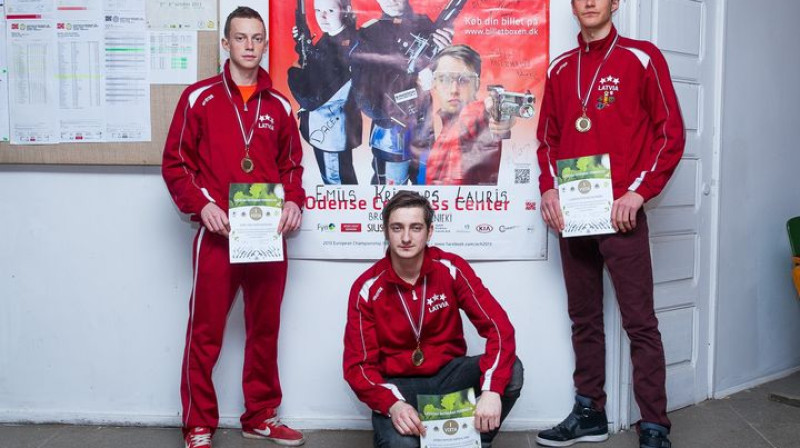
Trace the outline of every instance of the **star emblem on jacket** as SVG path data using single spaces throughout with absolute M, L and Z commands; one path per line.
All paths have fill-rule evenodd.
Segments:
M 620 91 L 620 79 L 610 75 L 606 77 L 601 78 L 597 89 L 600 93 L 600 95 L 596 100 L 596 107 L 598 110 L 602 110 L 614 104 L 616 100 L 615 94 Z
M 258 125 L 259 129 L 267 128 L 274 131 L 274 119 L 268 114 L 262 114 L 264 115 L 259 115 L 258 120 Z
M 428 312 L 432 313 L 441 309 L 449 306 L 446 295 L 444 293 L 440 294 L 436 294 L 427 299 L 426 302 L 428 306 Z

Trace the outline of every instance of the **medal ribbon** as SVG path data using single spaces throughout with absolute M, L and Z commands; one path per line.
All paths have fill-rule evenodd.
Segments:
M 227 95 L 234 110 L 238 121 L 240 130 L 245 146 L 245 157 L 249 159 L 249 151 L 250 143 L 252 139 L 257 121 L 260 114 L 261 100 L 261 91 L 258 95 L 258 100 L 256 113 L 248 134 L 247 132 L 246 134 L 240 113 L 233 100 L 231 91 L 225 78 L 225 74 L 223 71 L 223 82 Z
M 612 52 L 616 45 L 620 35 L 616 35 L 610 47 L 597 69 L 584 98 L 581 93 L 580 81 L 581 79 L 581 55 L 583 51 L 579 48 L 578 55 L 577 80 L 577 93 L 579 101 L 581 104 L 583 112 L 585 115 L 590 95 L 600 71 Z
M 398 296 L 416 338 L 418 348 L 421 337 L 421 333 L 425 311 L 425 306 L 427 283 L 427 277 L 425 277 L 423 283 L 423 296 L 421 302 L 421 310 L 418 325 L 415 325 L 409 309 L 398 286 L 396 286 Z

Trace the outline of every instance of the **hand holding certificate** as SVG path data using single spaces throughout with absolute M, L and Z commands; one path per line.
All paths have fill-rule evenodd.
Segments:
M 417 395 L 419 415 L 426 428 L 425 436 L 420 436 L 420 448 L 480 448 L 481 444 L 480 434 L 474 426 L 474 414 L 476 403 L 474 390 L 471 388 L 443 395 Z
M 611 210 L 613 202 L 613 192 L 610 167 L 610 159 L 608 154 L 582 157 L 572 159 L 557 160 L 559 198 L 564 221 L 563 237 L 597 235 L 615 233 L 611 220 Z
M 283 187 L 279 184 L 256 183 L 250 184 L 241 184 L 235 183 L 230 185 L 229 196 L 229 216 L 230 226 L 229 245 L 230 263 L 239 263 L 281 261 L 284 259 L 283 246 L 283 237 L 277 232 L 284 201 Z

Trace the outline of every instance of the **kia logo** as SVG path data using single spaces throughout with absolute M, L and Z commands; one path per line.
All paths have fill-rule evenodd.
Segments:
M 480 224 L 475 227 L 478 232 L 481 233 L 488 233 L 493 231 L 493 227 L 489 224 Z

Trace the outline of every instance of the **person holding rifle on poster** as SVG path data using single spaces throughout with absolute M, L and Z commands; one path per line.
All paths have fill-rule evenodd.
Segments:
M 374 446 L 380 448 L 420 447 L 420 436 L 426 432 L 416 408 L 418 394 L 445 394 L 472 388 L 480 394 L 474 413 L 474 426 L 479 432 L 483 448 L 488 448 L 520 394 L 523 382 L 523 367 L 515 353 L 514 329 L 506 313 L 465 260 L 456 255 L 428 245 L 433 229 L 433 209 L 429 201 L 416 192 L 401 190 L 384 204 L 382 215 L 385 236 L 389 247 L 387 255 L 358 277 L 351 289 L 344 340 L 343 369 L 345 379 L 359 398 L 373 410 Z M 485 354 L 478 356 L 467 356 L 461 316 L 462 310 L 486 341 Z
M 547 225 L 558 233 L 565 227 L 555 180 L 558 160 L 609 154 L 613 197 L 610 218 L 614 234 L 559 238 L 576 363 L 573 376 L 576 394 L 573 412 L 556 427 L 539 433 L 536 442 L 544 446 L 568 446 L 578 442 L 599 442 L 609 437 L 605 411 L 605 344 L 603 324 L 603 265 L 607 266 L 615 288 L 623 325 L 630 340 L 634 395 L 642 415 L 637 425 L 640 448 L 669 448 L 670 421 L 667 416 L 666 375 L 664 352 L 654 308 L 654 291 L 647 221 L 642 205 L 663 190 L 681 158 L 685 142 L 684 127 L 679 106 L 665 58 L 653 43 L 621 37 L 612 23 L 612 14 L 619 8 L 619 0 L 571 0 L 572 10 L 580 25 L 577 48 L 556 58 L 550 66 L 538 129 L 542 216 Z
M 211 373 L 220 354 L 227 317 L 239 287 L 243 290 L 246 335 L 243 380 L 245 410 L 241 417 L 242 435 L 248 438 L 266 439 L 283 445 L 298 446 L 304 443 L 303 435 L 281 423 L 276 412 L 282 398 L 277 361 L 277 341 L 288 262 L 230 264 L 228 202 L 230 185 L 234 183 L 280 183 L 286 197 L 276 230 L 284 235 L 300 228 L 301 208 L 305 195 L 302 185 L 302 151 L 297 128 L 288 99 L 273 89 L 269 75 L 259 65 L 267 47 L 266 27 L 259 13 L 248 7 L 238 7 L 226 19 L 222 45 L 231 54 L 220 74 L 189 86 L 179 100 L 165 143 L 162 172 L 172 198 L 179 209 L 201 223 L 193 248 L 193 284 L 181 379 L 182 423 L 186 448 L 211 447 L 212 436 L 218 425 L 219 412 Z
M 313 147 L 323 184 L 358 184 L 353 164 L 352 149 L 361 145 L 362 127 L 362 118 L 351 89 L 349 53 L 356 41 L 355 17 L 349 0 L 314 0 L 314 16 L 324 35 L 313 45 L 311 33 L 306 21 L 305 0 L 297 0 L 296 24 L 292 31 L 298 55 L 298 66 L 289 68 L 288 81 L 290 90 L 300 106 L 299 116 L 301 136 Z
M 410 181 L 417 183 L 416 166 L 411 166 L 412 158 L 418 161 L 419 155 L 428 151 L 433 141 L 432 128 L 424 123 L 430 118 L 431 110 L 430 92 L 418 86 L 419 74 L 426 69 L 432 55 L 450 45 L 452 41 L 454 21 L 466 0 L 451 0 L 445 7 L 435 24 L 425 15 L 415 14 L 407 0 L 377 0 L 383 13 L 379 19 L 366 22 L 358 32 L 358 41 L 351 54 L 351 64 L 356 100 L 362 112 L 372 120 L 370 140 L 373 156 L 372 166 L 373 170 L 372 184 L 401 185 Z

